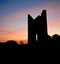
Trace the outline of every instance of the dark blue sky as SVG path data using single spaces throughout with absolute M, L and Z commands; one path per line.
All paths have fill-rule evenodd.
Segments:
M 5 15 L 3 14 L 8 14 L 12 11 L 10 10 L 13 10 L 13 12 L 18 10 L 19 9 L 21 10 L 27 8 L 31 7 L 29 8 L 34 7 L 40 5 L 44 3 L 52 2 L 56 2 L 60 0 L 0 0 L 0 7 L 1 11 L 0 9 L 0 14 Z

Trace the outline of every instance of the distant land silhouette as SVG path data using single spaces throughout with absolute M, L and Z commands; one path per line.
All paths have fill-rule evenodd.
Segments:
M 22 44 L 25 42 L 21 41 L 20 40 L 21 45 L 18 45 L 16 41 L 11 40 L 4 43 L 5 42 L 0 42 L 0 47 L 12 47 L 19 48 L 23 47 L 23 48 L 27 47 L 27 48 L 31 47 L 32 49 L 32 47 L 39 48 L 48 48 L 46 47 L 51 48 L 60 48 L 60 35 L 56 34 L 55 34 L 51 37 L 52 36 L 48 35 L 47 26 L 47 15 L 46 10 L 43 10 L 41 14 L 41 17 L 40 15 L 38 16 L 34 19 L 28 14 L 28 44 Z

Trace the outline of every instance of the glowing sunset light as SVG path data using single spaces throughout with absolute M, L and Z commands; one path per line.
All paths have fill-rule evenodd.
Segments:
M 60 36 L 60 1 L 58 0 L 49 0 L 51 1 L 47 0 L 49 1 L 45 0 L 14 0 L 16 1 L 12 0 L 8 0 L 10 1 L 4 0 L 0 0 L 0 7 L 1 5 L 0 12 L 0 42 L 4 42 L 10 40 L 14 40 L 18 42 L 21 41 L 27 42 L 28 40 L 28 14 L 29 14 L 34 18 L 38 16 L 39 15 L 41 15 L 41 11 L 44 9 L 48 10 L 47 11 L 47 20 L 48 30 L 48 34 L 52 36 L 54 34 L 59 34 Z

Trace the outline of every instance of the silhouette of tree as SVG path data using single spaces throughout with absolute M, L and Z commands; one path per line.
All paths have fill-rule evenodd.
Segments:
M 51 40 L 51 36 L 49 34 L 48 36 L 48 40 Z
M 10 40 L 5 43 L 16 43 L 16 41 L 12 40 Z
M 56 43 L 56 44 L 59 43 L 60 43 L 60 36 L 57 34 L 56 34 L 52 36 L 52 41 Z
M 5 46 L 9 47 L 7 46 L 12 47 L 10 46 L 14 47 L 17 47 L 18 46 L 17 42 L 13 40 L 10 40 L 6 42 Z
M 60 39 L 60 35 L 56 34 L 52 36 L 52 39 Z
M 24 44 L 24 42 L 22 41 L 20 41 L 20 44 Z

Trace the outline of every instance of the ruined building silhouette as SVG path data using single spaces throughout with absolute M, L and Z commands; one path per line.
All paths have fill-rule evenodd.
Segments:
M 36 44 L 40 44 L 41 45 L 47 42 L 48 37 L 47 34 L 48 36 L 47 29 L 47 17 L 46 10 L 43 10 L 41 14 L 41 17 L 40 15 L 38 16 L 34 19 L 28 14 L 28 44 L 32 45 Z

